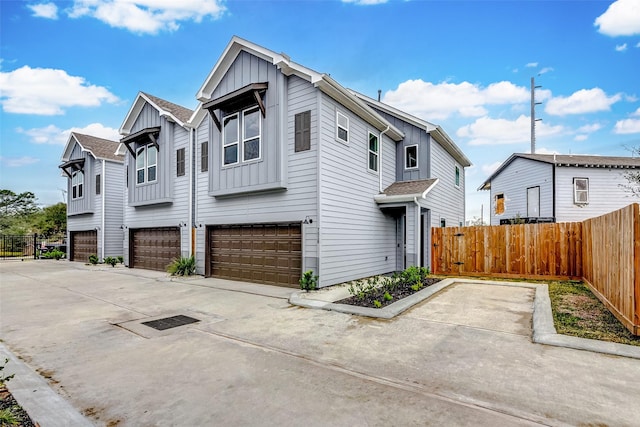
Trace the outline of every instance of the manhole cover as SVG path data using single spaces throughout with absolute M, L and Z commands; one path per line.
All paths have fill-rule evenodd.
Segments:
M 199 320 L 188 316 L 182 315 L 177 315 L 175 316 L 144 322 L 142 322 L 143 325 L 148 326 L 155 329 L 160 331 L 198 322 Z

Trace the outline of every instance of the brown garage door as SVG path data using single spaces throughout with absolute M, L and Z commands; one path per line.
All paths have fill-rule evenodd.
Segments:
M 86 231 L 74 231 L 70 232 L 71 244 L 69 254 L 69 259 L 72 261 L 77 261 L 88 262 L 89 255 L 93 254 L 97 256 L 97 231 L 93 230 Z
M 165 227 L 163 228 L 153 228 L 135 229 L 131 231 L 130 247 L 131 245 L 129 267 L 134 268 L 140 268 L 161 271 L 165 271 L 168 265 L 173 261 L 181 257 L 180 244 L 180 229 L 176 227 Z
M 282 286 L 297 287 L 300 279 L 302 266 L 301 235 L 301 224 L 253 224 L 251 225 L 230 225 L 209 227 L 208 244 L 209 274 L 214 277 L 255 282 Z

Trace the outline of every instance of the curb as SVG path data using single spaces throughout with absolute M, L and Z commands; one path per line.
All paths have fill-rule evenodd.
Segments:
M 434 295 L 452 284 L 477 284 L 498 286 L 523 287 L 535 290 L 533 313 L 532 335 L 531 339 L 533 343 L 594 352 L 630 358 L 640 359 L 640 347 L 629 345 L 575 337 L 558 334 L 554 326 L 551 304 L 547 285 L 523 282 L 487 281 L 481 280 L 449 278 L 441 281 L 429 287 L 399 301 L 379 309 L 342 304 L 338 304 L 313 298 L 314 294 L 305 292 L 294 292 L 288 300 L 291 304 L 307 308 L 321 309 L 349 314 L 382 319 L 390 319 Z
M 28 414 L 33 421 L 43 427 L 93 427 L 94 425 L 66 400 L 54 391 L 44 379 L 30 367 L 15 356 L 4 344 L 0 342 L 0 357 L 10 359 L 5 368 L 8 374 L 15 374 L 14 378 L 5 384 L 17 402 Z

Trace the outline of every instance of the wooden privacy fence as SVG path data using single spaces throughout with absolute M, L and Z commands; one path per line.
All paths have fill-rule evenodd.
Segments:
M 432 228 L 432 270 L 435 274 L 540 279 L 582 279 L 588 284 L 594 293 L 629 330 L 636 335 L 640 335 L 640 220 L 638 203 L 603 216 L 576 223 L 554 223 L 489 226 Z

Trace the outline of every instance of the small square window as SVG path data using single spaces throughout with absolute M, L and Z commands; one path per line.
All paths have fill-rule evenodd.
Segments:
M 405 146 L 405 169 L 412 169 L 418 167 L 418 145 Z
M 349 118 L 345 115 L 339 112 L 336 112 L 336 138 L 340 141 L 345 143 L 349 143 Z
M 498 215 L 504 214 L 505 208 L 504 197 L 504 193 L 499 193 L 501 194 L 496 194 L 494 197 L 494 212 L 497 216 Z
M 442 227 L 446 227 L 446 220 L 445 218 L 441 218 L 440 221 L 440 226 Z

